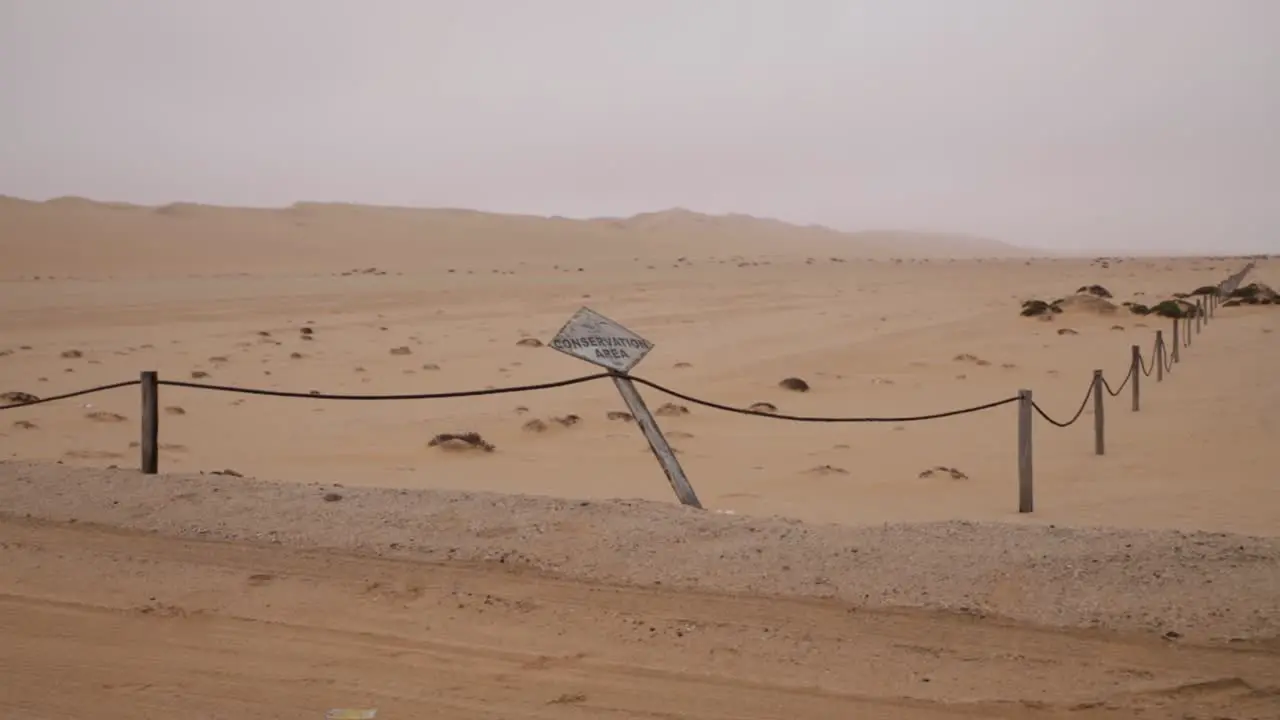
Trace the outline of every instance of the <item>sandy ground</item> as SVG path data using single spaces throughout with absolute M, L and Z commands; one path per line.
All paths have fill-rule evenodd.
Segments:
M 685 717 L 718 718 L 847 717 L 1272 717 L 1280 708 L 1280 540 L 1175 531 L 1081 530 L 960 523 L 859 528 L 729 516 L 643 501 L 568 501 L 526 496 L 309 486 L 212 476 L 147 477 L 132 471 L 5 464 L 0 495 L 4 587 L 0 615 L 7 641 L 0 664 L 12 684 L 1 706 L 9 716 L 134 718 L 196 713 L 202 717 L 317 717 L 329 706 L 377 707 L 388 717 Z M 76 691 L 64 693 L 70 656 Z
M 659 418 L 709 513 L 680 509 L 635 424 L 607 418 L 623 404 L 607 381 L 529 394 L 414 402 L 352 402 L 272 398 L 163 387 L 161 478 L 137 475 L 139 401 L 136 387 L 2 413 L 0 505 L 3 512 L 5 670 L 23 677 L 5 710 L 38 717 L 141 717 L 319 717 L 328 706 L 377 704 L 381 717 L 913 717 L 1276 717 L 1279 685 L 1280 505 L 1274 364 L 1280 308 L 1221 308 L 1162 383 L 1143 377 L 1141 412 L 1130 412 L 1128 391 L 1107 402 L 1107 455 L 1093 454 L 1092 409 L 1071 429 L 1035 425 L 1036 513 L 1017 515 L 1014 407 L 928 422 L 805 424 L 723 413 L 642 389 L 653 409 L 672 401 L 689 411 Z M 157 371 L 162 377 L 293 391 L 367 394 L 437 392 L 541 382 L 594 372 L 591 366 L 521 339 L 547 340 L 583 304 L 616 319 L 657 344 L 635 373 L 685 393 L 736 406 L 768 401 L 787 414 L 900 417 L 981 404 L 1029 389 L 1052 416 L 1070 417 L 1097 367 L 1118 385 L 1134 343 L 1149 357 L 1160 318 L 1072 309 L 1049 323 L 1017 316 L 1023 299 L 1062 297 L 1096 282 L 1124 301 L 1150 303 L 1224 279 L 1243 259 L 893 259 L 885 235 L 851 237 L 748 220 L 672 213 L 595 224 L 308 205 L 282 212 L 115 208 L 74 200 L 29 207 L 5 200 L 0 315 L 0 391 L 50 395 Z M 452 453 L 426 444 L 437 432 L 477 431 L 497 447 L 493 453 Z M 907 255 L 947 253 L 938 238 L 910 237 Z M 1273 261 L 1262 260 L 1252 278 L 1280 286 Z M 1014 252 L 969 240 L 958 255 Z M 778 387 L 788 375 L 809 381 L 807 394 Z M 198 475 L 228 468 L 248 477 Z

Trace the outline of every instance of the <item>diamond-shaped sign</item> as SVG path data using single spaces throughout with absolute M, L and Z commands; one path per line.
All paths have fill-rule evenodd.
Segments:
M 572 316 L 550 343 L 551 348 L 617 372 L 626 373 L 637 365 L 653 347 L 653 344 L 617 323 L 587 308 L 583 307 Z

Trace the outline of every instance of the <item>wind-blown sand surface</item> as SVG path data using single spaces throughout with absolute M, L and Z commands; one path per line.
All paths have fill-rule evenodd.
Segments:
M 653 409 L 671 401 L 689 411 L 659 417 L 702 501 L 713 513 L 679 508 L 635 424 L 607 417 L 623 405 L 607 380 L 529 394 L 433 401 L 369 402 L 274 398 L 162 387 L 161 477 L 137 474 L 138 388 L 128 388 L 0 414 L 0 549 L 8 594 L 0 598 L 7 643 L 0 665 L 15 682 L 0 707 L 29 717 L 306 717 L 336 706 L 379 706 L 379 717 L 1060 717 L 1274 717 L 1280 710 L 1280 451 L 1275 417 L 1278 307 L 1222 307 L 1163 381 L 1142 377 L 1142 412 L 1130 412 L 1128 390 L 1107 402 L 1107 455 L 1093 455 L 1092 410 L 1067 430 L 1035 423 L 1036 513 L 1016 514 L 1015 407 L 926 422 L 806 424 L 724 413 L 641 389 Z M 1119 384 L 1134 343 L 1149 357 L 1157 328 L 1169 334 L 1172 320 L 1072 308 L 1049 322 L 1018 316 L 1023 299 L 1064 297 L 1086 284 L 1146 305 L 1218 281 L 1245 265 L 1242 259 L 1028 259 L 1000 244 L 947 236 L 852 234 L 680 211 L 589 222 L 314 204 L 276 211 L 0 201 L 0 391 L 51 395 L 158 371 L 163 378 L 304 392 L 375 394 L 437 392 L 544 382 L 595 372 L 591 366 L 521 339 L 548 340 L 576 308 L 587 304 L 657 344 L 635 373 L 687 394 L 739 407 L 766 401 L 787 414 L 900 417 L 988 403 L 1029 387 L 1049 414 L 1065 420 L 1078 408 L 1094 367 Z M 451 452 L 427 445 L 437 432 L 479 431 L 495 452 Z M 1246 279 L 1280 285 L 1271 260 Z M 778 387 L 790 375 L 810 383 L 806 394 Z

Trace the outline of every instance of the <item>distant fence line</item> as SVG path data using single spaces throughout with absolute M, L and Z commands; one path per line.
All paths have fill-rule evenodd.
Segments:
M 1033 415 L 1037 415 L 1053 426 L 1066 429 L 1080 420 L 1092 399 L 1096 455 L 1105 455 L 1105 393 L 1114 398 L 1130 387 L 1132 412 L 1141 411 L 1141 378 L 1155 374 L 1158 383 L 1180 362 L 1180 350 L 1191 346 L 1193 337 L 1214 317 L 1222 299 L 1234 291 L 1255 263 L 1250 263 L 1217 286 L 1218 292 L 1195 299 L 1195 311 L 1172 320 L 1172 344 L 1165 343 L 1163 330 L 1156 330 L 1151 355 L 1145 360 L 1140 345 L 1132 345 L 1128 370 L 1118 387 L 1113 388 L 1100 369 L 1094 370 L 1080 405 L 1068 421 L 1055 420 L 1033 398 L 1032 390 L 1022 388 L 1015 395 L 973 406 L 921 415 L 845 417 L 792 415 L 769 410 L 736 407 L 692 396 L 637 376 L 626 375 L 633 382 L 696 405 L 721 411 L 791 422 L 832 423 L 908 423 L 966 415 L 1017 403 L 1018 512 L 1034 512 L 1032 437 Z M 0 410 L 25 408 L 125 387 L 140 386 L 142 397 L 141 471 L 146 474 L 159 473 L 159 386 L 165 386 L 230 393 L 317 400 L 385 401 L 445 399 L 530 392 L 559 388 L 616 377 L 622 373 L 604 372 L 544 383 L 449 392 L 379 395 L 330 394 L 314 391 L 305 393 L 160 379 L 156 371 L 144 371 L 137 380 L 123 381 L 44 398 L 27 397 L 21 401 L 1 406 Z

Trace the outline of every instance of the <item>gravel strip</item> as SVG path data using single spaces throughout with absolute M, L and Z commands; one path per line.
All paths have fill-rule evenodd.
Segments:
M 295 547 L 320 547 L 426 560 L 487 561 L 532 568 L 575 579 L 627 585 L 652 585 L 771 596 L 834 598 L 858 607 L 904 607 L 963 612 L 1055 627 L 1148 631 L 1202 641 L 1275 640 L 1280 637 L 1280 539 L 1225 534 L 956 522 L 855 527 L 809 524 L 785 518 L 746 517 L 698 511 L 670 504 L 631 500 L 589 502 L 523 495 L 273 483 L 226 475 L 142 475 L 135 471 L 0 461 L 0 515 L 96 523 L 183 537 L 279 543 Z

